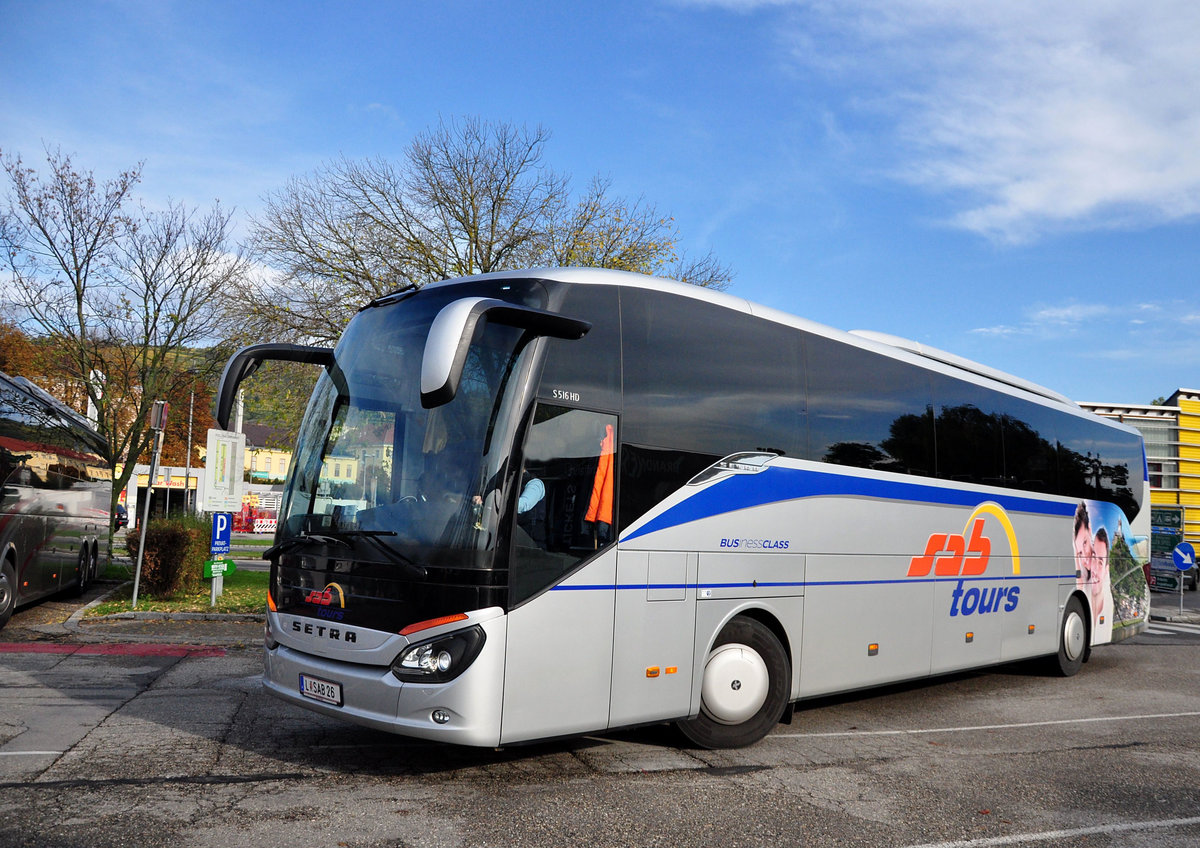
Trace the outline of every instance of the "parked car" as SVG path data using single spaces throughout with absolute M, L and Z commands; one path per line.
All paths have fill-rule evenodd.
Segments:
M 113 516 L 114 530 L 119 530 L 127 526 L 128 522 L 128 515 L 126 507 L 124 505 L 118 504 Z

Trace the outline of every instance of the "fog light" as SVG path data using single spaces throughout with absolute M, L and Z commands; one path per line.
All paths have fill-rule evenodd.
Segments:
M 445 724 L 450 721 L 450 717 L 449 713 L 441 709 L 433 710 L 431 717 L 434 722 L 438 724 Z

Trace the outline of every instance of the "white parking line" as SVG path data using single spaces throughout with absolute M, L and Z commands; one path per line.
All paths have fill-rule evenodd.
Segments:
M 796 733 L 774 733 L 768 739 L 840 738 L 849 737 L 895 736 L 988 731 L 1062 725 L 1182 718 L 1200 716 L 1200 710 L 1174 713 L 1084 718 L 1001 724 L 935 728 L 890 730 Z
M 18 751 L 8 752 L 0 751 L 0 757 L 11 756 L 60 756 L 65 752 L 59 751 Z
M 1055 841 L 1075 837 L 1102 834 L 1113 834 L 1156 829 L 1185 827 L 1200 824 L 1200 817 L 1139 822 L 1115 823 L 1082 828 L 1032 833 L 959 841 L 950 841 L 907 846 L 907 848 L 981 848 L 1037 842 Z

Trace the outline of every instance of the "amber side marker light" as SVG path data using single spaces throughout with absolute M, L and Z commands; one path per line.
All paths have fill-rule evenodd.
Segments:
M 468 615 L 461 613 L 432 619 L 411 624 L 399 631 L 399 635 L 406 636 L 439 626 L 456 622 L 468 620 Z

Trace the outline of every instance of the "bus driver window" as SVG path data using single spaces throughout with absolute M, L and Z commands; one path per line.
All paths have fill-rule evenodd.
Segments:
M 539 403 L 525 445 L 510 580 L 510 598 L 514 604 L 542 590 L 613 541 L 614 449 L 616 433 L 616 415 Z M 533 492 L 540 482 L 541 496 L 531 503 Z

